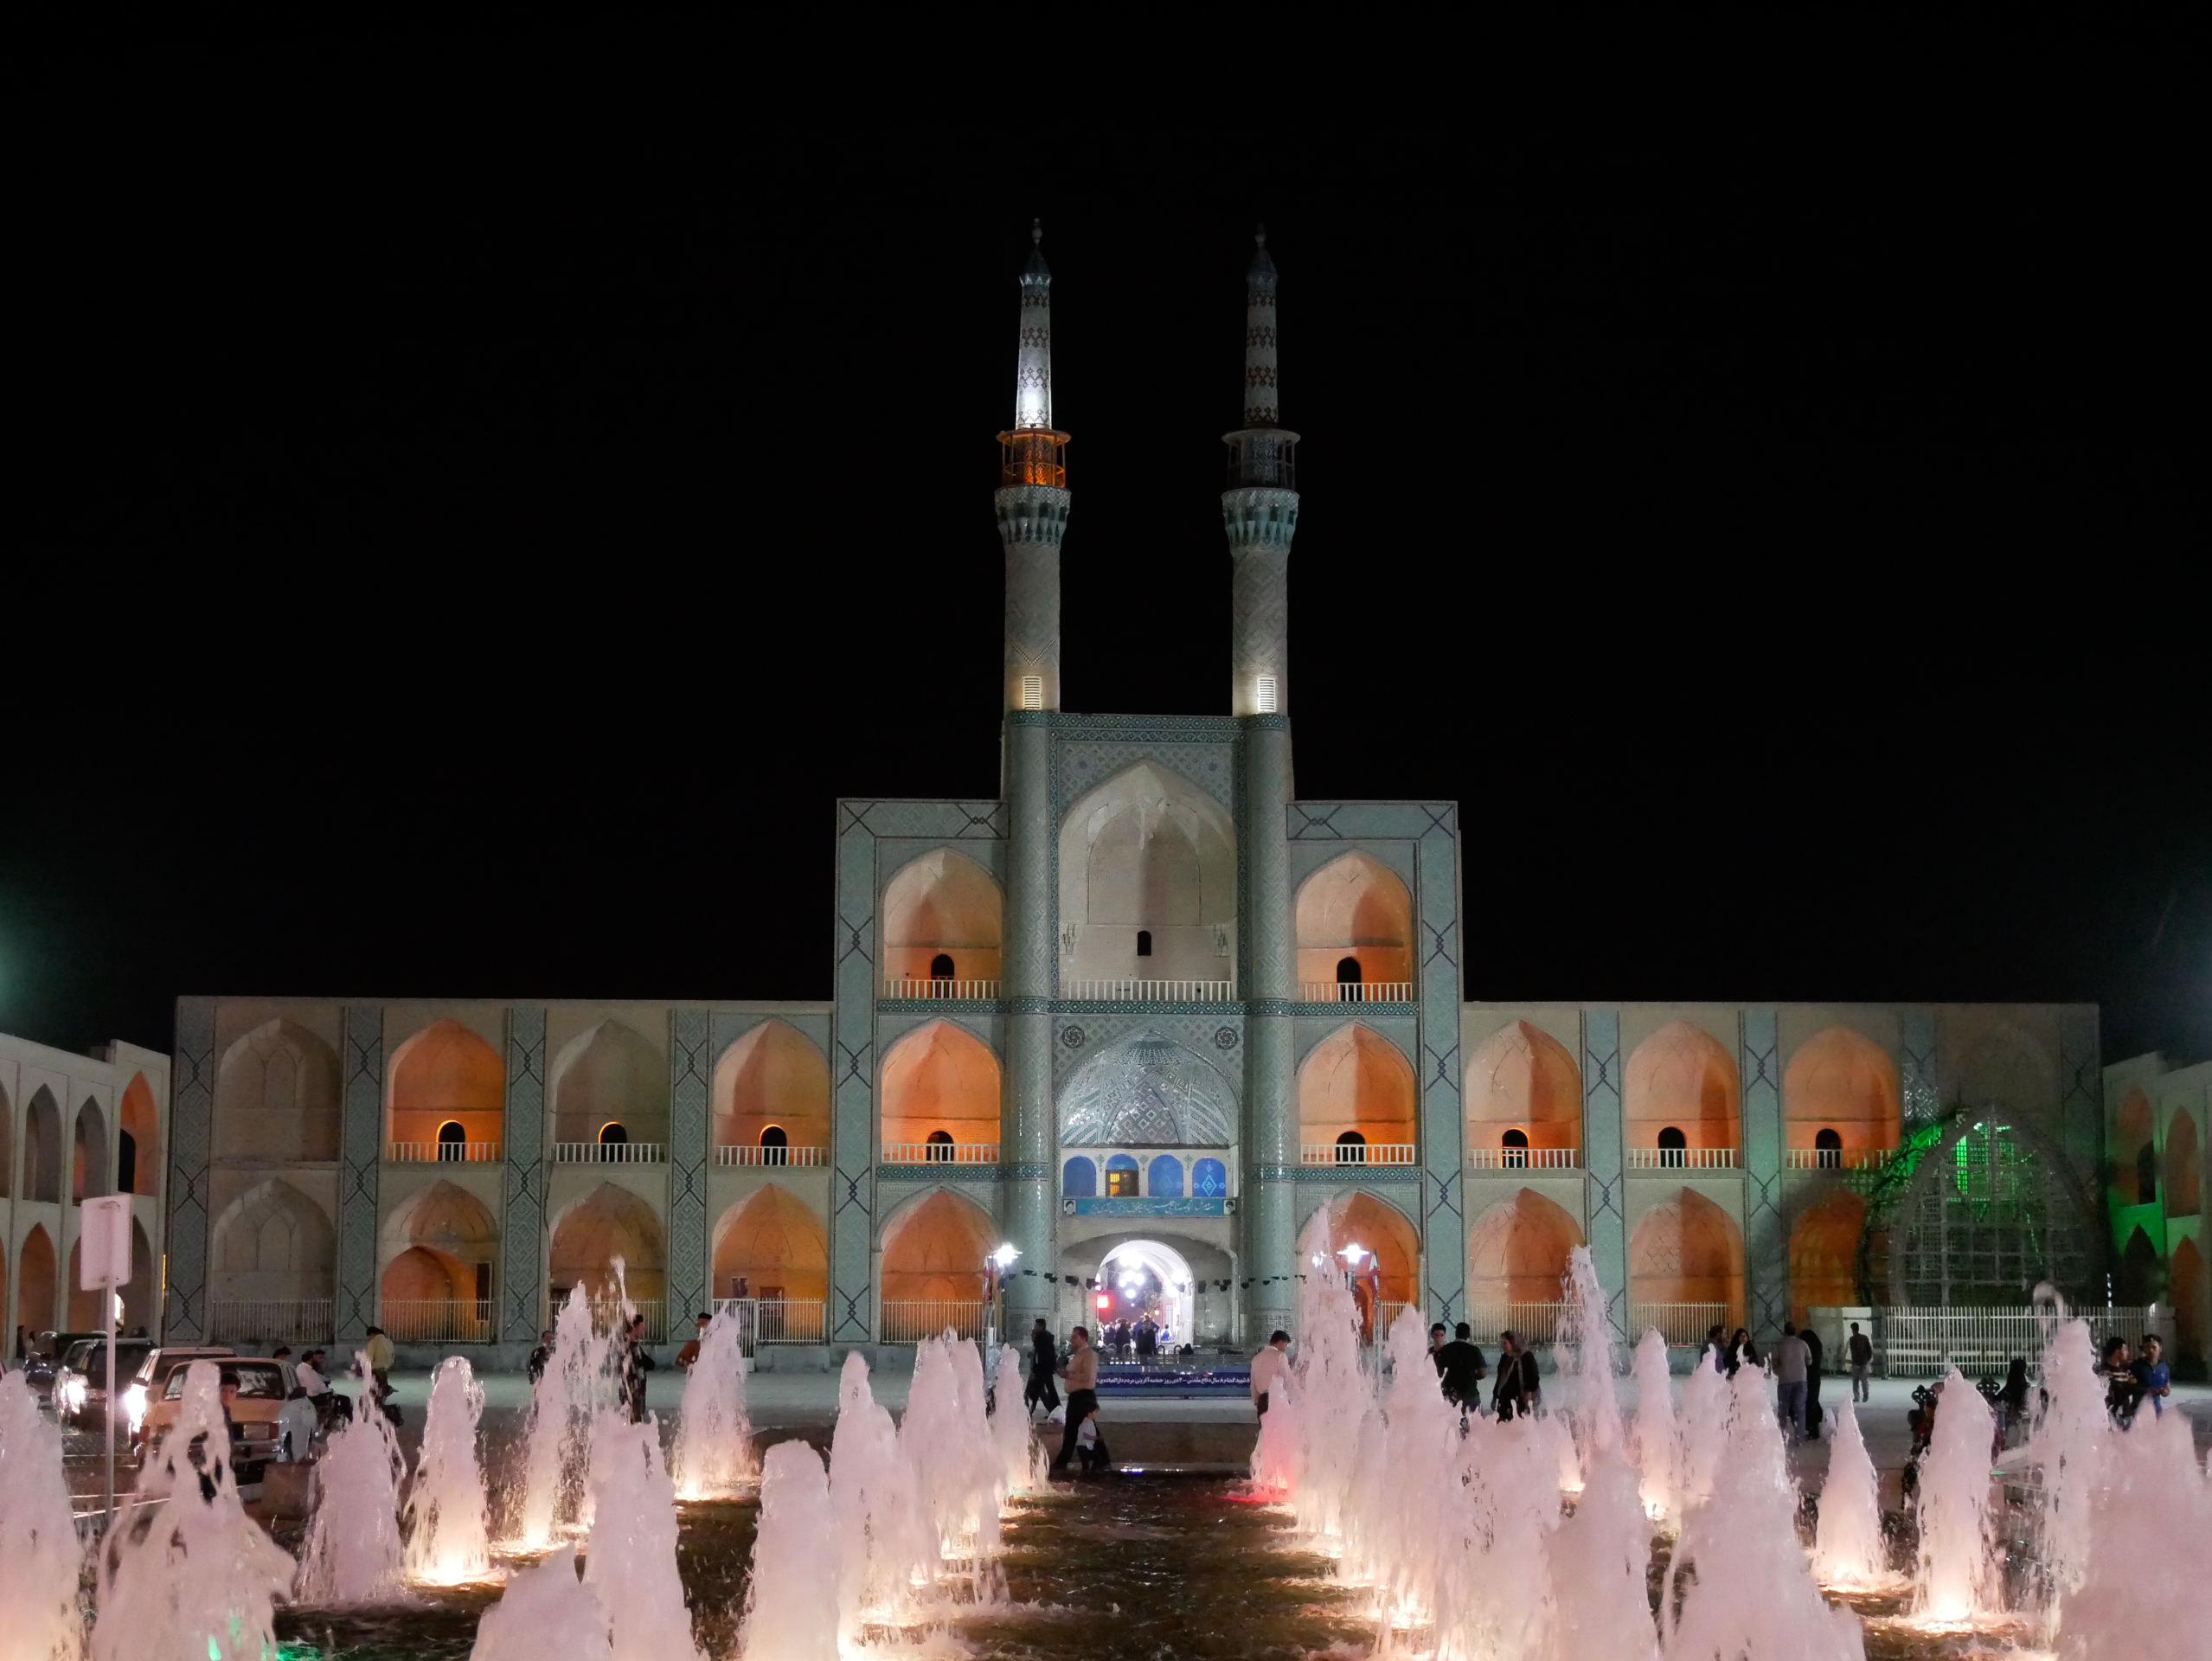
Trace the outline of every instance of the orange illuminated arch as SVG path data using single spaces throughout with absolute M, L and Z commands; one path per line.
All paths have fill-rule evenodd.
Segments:
M 2175 1346 L 2180 1356 L 2202 1368 L 2208 1358 L 2205 1311 L 2206 1281 L 2204 1264 L 2195 1239 L 2184 1239 L 2173 1249 L 2169 1266 L 2169 1294 L 2175 1309 Z
M 1412 1067 L 1397 1047 L 1363 1024 L 1347 1024 L 1314 1047 L 1300 1067 L 1298 1077 L 1300 1140 L 1308 1145 L 1333 1144 L 1346 1132 L 1356 1132 L 1370 1144 L 1410 1145 L 1415 1141 L 1415 1083 Z
M 1854 1029 L 1840 1025 L 1826 1028 L 1803 1044 L 1790 1061 L 1785 1075 L 1783 1096 L 1787 1147 L 1812 1150 L 1822 1130 L 1834 1130 L 1843 1151 L 1888 1149 L 1897 1146 L 1901 1129 L 1896 1065 L 1885 1050 Z
M 131 1138 L 133 1157 L 130 1192 L 153 1196 L 158 1192 L 162 1156 L 160 1126 L 154 1096 L 143 1074 L 135 1074 L 121 1099 L 119 1113 L 121 1132 Z
M 622 1259 L 628 1295 L 637 1302 L 660 1299 L 664 1294 L 664 1230 L 653 1209 L 632 1192 L 604 1182 L 560 1215 L 552 1233 L 549 1256 L 549 1285 L 559 1289 L 585 1285 L 595 1299 L 611 1295 L 614 1285 L 613 1261 Z
M 1525 1187 L 1484 1211 L 1470 1229 L 1468 1240 L 1469 1277 L 1467 1299 L 1471 1308 L 1496 1312 L 1507 1304 L 1559 1302 L 1570 1251 L 1585 1241 L 1576 1221 L 1562 1206 Z
M 1374 1254 L 1379 1273 L 1380 1299 L 1383 1304 L 1417 1305 L 1419 1300 L 1420 1235 L 1414 1225 L 1392 1204 L 1370 1193 L 1355 1190 L 1332 1199 L 1326 1207 L 1330 1251 L 1337 1254 L 1354 1243 Z M 1364 1326 L 1371 1322 L 1374 1289 L 1363 1270 L 1356 1278 L 1354 1289 Z
M 885 1058 L 882 1076 L 883 1140 L 895 1144 L 921 1143 L 940 1130 L 959 1144 L 989 1144 L 999 1141 L 1001 1074 L 998 1063 L 989 1049 L 966 1029 L 949 1022 L 936 1020 L 910 1033 L 894 1045 Z
M 1631 1304 L 1713 1304 L 1724 1305 L 1741 1319 L 1744 1285 L 1744 1246 L 1740 1228 L 1719 1205 L 1685 1188 L 1642 1216 L 1632 1235 L 1628 1256 Z
M 471 1143 L 497 1143 L 501 1140 L 505 1077 L 501 1057 L 487 1042 L 457 1020 L 441 1020 L 409 1038 L 393 1052 L 388 1070 L 389 1139 L 398 1143 L 435 1143 L 441 1125 L 451 1119 L 460 1121 Z
M 827 1061 L 815 1044 L 784 1021 L 771 1019 L 752 1029 L 731 1044 L 716 1063 L 713 1080 L 714 1140 L 716 1146 L 758 1146 L 764 1130 L 778 1126 L 785 1132 L 789 1146 L 828 1147 L 830 1129 L 830 1085 Z
M 782 1188 L 768 1183 L 728 1209 L 716 1226 L 713 1242 L 714 1292 L 716 1297 L 736 1297 L 735 1282 L 744 1279 L 747 1295 L 758 1298 L 778 1292 L 787 1299 L 819 1300 L 827 1297 L 827 1249 L 824 1226 L 811 1208 Z
M 882 1235 L 881 1295 L 883 1301 L 981 1301 L 984 1289 L 984 1259 L 993 1247 L 995 1228 L 991 1215 L 974 1202 L 940 1188 L 908 1204 L 888 1221 Z
M 1404 882 L 1386 866 L 1364 853 L 1350 852 L 1319 869 L 1301 885 L 1296 901 L 1298 977 L 1301 982 L 1335 983 L 1340 979 L 1339 965 L 1347 957 L 1357 961 L 1360 982 L 1409 982 L 1412 978 L 1413 908 L 1410 893 Z
M 936 957 L 949 956 L 952 963 L 948 979 L 997 979 L 1000 974 L 1003 901 L 998 885 L 977 863 L 951 850 L 939 848 L 903 866 L 885 888 L 882 906 L 882 957 L 885 978 L 930 978 Z
M 1689 1149 L 1718 1149 L 1740 1147 L 1739 1081 L 1736 1066 L 1726 1049 L 1704 1030 L 1683 1020 L 1668 1023 L 1639 1044 L 1629 1060 L 1625 1077 L 1625 1117 L 1630 1145 L 1656 1149 L 1661 1130 L 1670 1126 L 1681 1130 Z
M 1811 1307 L 1856 1306 L 1862 1303 L 1858 1268 L 1860 1242 L 1864 1232 L 1869 1207 L 1861 1195 L 1838 1189 L 1798 1215 L 1792 1227 L 1788 1249 L 1792 1319 L 1803 1323 Z
M 2201 1161 L 2198 1136 L 2194 1119 L 2185 1111 L 2177 1113 L 2169 1123 L 2164 1161 L 2164 1197 L 2166 1214 L 2171 1217 L 2197 1216 L 2201 1209 Z
M 17 1266 L 16 1323 L 31 1333 L 54 1330 L 57 1261 L 52 1241 L 42 1224 L 35 1224 L 22 1242 Z
M 1470 1147 L 1499 1146 L 1507 1130 L 1517 1129 L 1526 1136 L 1528 1146 L 1540 1148 L 1573 1148 L 1580 1146 L 1581 1085 L 1574 1061 L 1564 1046 L 1529 1022 L 1516 1021 L 1491 1035 L 1471 1054 L 1464 1075 Z

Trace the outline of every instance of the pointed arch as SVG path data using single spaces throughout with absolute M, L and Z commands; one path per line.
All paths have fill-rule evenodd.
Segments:
M 118 1187 L 126 1191 L 151 1196 L 160 1193 L 163 1150 L 159 1117 L 153 1093 L 143 1073 L 135 1074 L 122 1095 L 119 1111 L 121 1138 L 128 1138 L 131 1154 L 130 1179 L 126 1183 L 119 1153 Z
M 1061 1143 L 1068 1148 L 1138 1145 L 1226 1147 L 1234 1142 L 1238 1108 L 1236 1092 L 1203 1057 L 1157 1033 L 1146 1029 L 1105 1045 L 1073 1071 L 1061 1090 L 1058 1112 Z
M 336 1161 L 340 1150 L 340 1072 L 337 1053 L 318 1036 L 291 1021 L 276 1017 L 244 1035 L 229 1045 L 219 1064 L 215 1108 L 215 1151 L 217 1158 L 311 1163 Z
M 1633 1305 L 1667 1304 L 1713 1304 L 1740 1313 L 1744 1308 L 1744 1246 L 1741 1229 L 1724 1209 L 1696 1192 L 1684 1187 L 1640 1217 L 1629 1241 L 1630 1302 Z
M 1370 1144 L 1412 1145 L 1416 1141 L 1416 1090 L 1412 1066 L 1396 1046 L 1365 1025 L 1355 1023 L 1341 1028 L 1314 1047 L 1298 1069 L 1300 1143 L 1308 1145 L 1330 1145 L 1347 1132 L 1356 1133 Z
M 2063 1152 L 2029 1119 L 1967 1109 L 1959 1112 L 1943 1126 L 1940 1139 L 1915 1161 L 1905 1187 L 1882 1201 L 1869 1230 L 1870 1286 L 1885 1287 L 1891 1305 L 2007 1303 L 2023 1300 L 2038 1281 L 2049 1280 L 2071 1302 L 2087 1302 L 2093 1291 L 2101 1295 L 2100 1205 L 2095 1205 Z
M 0 1087 L 0 1199 L 13 1197 L 13 1161 L 15 1138 L 14 1112 L 11 1100 L 5 1087 Z
M 1814 1149 L 1822 1130 L 1833 1131 L 1842 1151 L 1885 1150 L 1899 1146 L 1901 1123 L 1897 1070 L 1895 1061 L 1882 1048 L 1853 1029 L 1840 1024 L 1827 1027 L 1801 1045 L 1787 1063 L 1783 1090 L 1786 1145 L 1792 1149 Z
M 86 1198 L 105 1196 L 112 1191 L 110 1154 L 106 1117 L 96 1100 L 88 1097 L 79 1105 L 74 1121 L 72 1155 L 71 1202 L 80 1202 Z
M 941 1131 L 956 1145 L 997 1144 L 1000 1139 L 1000 1070 L 997 1060 L 982 1042 L 956 1023 L 940 1020 L 929 1023 L 902 1037 L 885 1055 L 881 1077 L 883 1138 L 886 1144 L 920 1144 Z
M 900 869 L 885 887 L 882 902 L 882 972 L 886 980 L 930 978 L 936 957 L 951 957 L 950 979 L 996 980 L 1000 975 L 1003 898 L 998 883 L 977 863 L 949 849 L 936 849 L 916 858 Z
M 901 1206 L 885 1223 L 882 1236 L 881 1297 L 883 1302 L 933 1301 L 980 1301 L 984 1289 L 984 1261 L 994 1244 L 995 1225 L 990 1213 L 965 1196 L 940 1187 Z
M 1364 1190 L 1355 1189 L 1337 1195 L 1326 1202 L 1330 1251 L 1338 1253 L 1354 1243 L 1374 1254 L 1380 1270 L 1380 1299 L 1386 1304 L 1418 1305 L 1420 1241 L 1418 1227 L 1390 1201 Z M 1356 1289 L 1365 1321 L 1373 1319 L 1367 1306 L 1372 1292 L 1363 1284 Z
M 1625 1117 L 1630 1145 L 1657 1148 L 1661 1132 L 1670 1127 L 1681 1131 L 1687 1147 L 1699 1150 L 1741 1147 L 1739 1076 L 1734 1060 L 1716 1039 L 1687 1021 L 1675 1020 L 1663 1026 L 1640 1043 L 1631 1056 L 1625 1074 Z
M 822 1300 L 827 1298 L 827 1244 L 824 1226 L 814 1210 L 795 1195 L 770 1183 L 732 1205 L 716 1223 L 713 1237 L 714 1295 L 720 1297 L 780 1298 L 788 1300 Z M 742 1294 L 735 1288 L 740 1279 L 746 1284 Z
M 125 1333 L 151 1333 L 154 1317 L 154 1309 L 159 1289 L 151 1244 L 143 1224 L 134 1215 L 131 1227 L 131 1279 L 120 1292 L 123 1299 L 122 1329 Z
M 59 1106 L 50 1088 L 42 1084 L 33 1093 L 24 1113 L 23 1198 L 35 1202 L 58 1202 L 62 1199 L 62 1124 Z
M 1516 1021 L 1491 1034 L 1471 1054 L 1464 1077 L 1469 1146 L 1499 1146 L 1507 1131 L 1518 1129 L 1535 1148 L 1575 1148 L 1580 1146 L 1581 1084 L 1575 1061 L 1563 1044 L 1527 1021 Z
M 1955 1099 L 1975 1107 L 1999 1106 L 2018 1115 L 2035 1114 L 2042 1123 L 2049 1123 L 2061 1101 L 2056 1063 L 2049 1052 L 2011 1021 L 1999 1020 L 1971 1047 L 1957 1075 Z
M 296 1300 L 332 1297 L 336 1259 L 334 1231 L 328 1215 L 310 1197 L 288 1183 L 273 1177 L 248 1189 L 220 1214 L 211 1232 L 213 1271 L 210 1295 L 215 1299 Z
M 1171 769 L 1144 760 L 1112 777 L 1076 801 L 1061 823 L 1059 843 L 1063 977 L 1228 979 L 1232 975 L 1236 900 L 1235 830 L 1228 813 L 1213 798 Z M 1140 930 L 1150 936 L 1151 952 L 1139 965 L 1137 937 Z
M 497 1260 L 500 1229 L 494 1214 L 476 1195 L 452 1182 L 441 1178 L 414 1192 L 395 1208 L 383 1224 L 381 1245 L 387 1256 L 416 1247 L 434 1250 L 465 1265 Z
M 563 1046 L 553 1068 L 554 1139 L 558 1143 L 598 1143 L 609 1125 L 619 1125 L 628 1142 L 664 1145 L 668 1139 L 669 1068 L 664 1052 L 642 1034 L 619 1020 L 603 1020 Z
M 443 1124 L 459 1122 L 465 1142 L 497 1144 L 503 1140 L 504 1065 L 497 1049 L 458 1019 L 437 1022 L 412 1036 L 393 1051 L 388 1068 L 388 1138 L 394 1143 L 428 1144 L 437 1142 Z
M 729 1045 L 716 1062 L 713 1080 L 713 1135 L 715 1146 L 760 1146 L 763 1132 L 773 1126 L 784 1130 L 790 1147 L 830 1146 L 830 1103 L 828 1063 L 821 1050 L 796 1029 L 780 1019 L 769 1019 L 751 1029 Z
M 1798 1214 L 1792 1223 L 1788 1245 L 1789 1281 L 1792 1319 L 1803 1324 L 1810 1308 L 1817 1306 L 1856 1306 L 1863 1304 L 1859 1276 L 1860 1248 L 1869 1212 L 1868 1202 L 1855 1191 L 1838 1188 Z
M 622 1259 L 628 1296 L 637 1302 L 657 1301 L 665 1295 L 665 1235 L 659 1217 L 650 1205 L 630 1190 L 603 1182 L 565 1208 L 556 1217 L 550 1233 L 549 1285 L 559 1291 L 584 1284 L 594 1299 L 610 1296 L 614 1287 L 613 1261 Z
M 2164 1160 L 2164 1205 L 2169 1217 L 2195 1216 L 2200 1214 L 2202 1158 L 2195 1118 L 2185 1109 L 2176 1113 L 2168 1124 Z
M 1361 983 L 1412 981 L 1413 905 L 1409 888 L 1394 870 L 1362 851 L 1344 854 L 1316 871 L 1301 884 L 1296 898 L 1297 978 L 1302 983 L 1337 983 L 1341 961 L 1348 957 L 1356 961 Z
M 2201 1378 L 2206 1362 L 2212 1359 L 2207 1350 L 2205 1266 L 2196 1239 L 2187 1237 L 2173 1248 L 2169 1265 L 2169 1295 L 2174 1305 L 2176 1349 L 2182 1358 L 2194 1364 Z
M 1558 1303 L 1572 1248 L 1586 1242 L 1575 1218 L 1561 1205 L 1532 1190 L 1523 1187 L 1504 1200 L 1488 1207 L 1475 1221 L 1468 1234 L 1469 1308 L 1500 1311 L 1507 1304 Z M 1503 1321 L 1502 1313 L 1490 1318 Z
M 2145 1194 L 2138 1181 L 2144 1149 L 2154 1147 L 2155 1121 L 2151 1101 L 2138 1085 L 2130 1087 L 2114 1119 L 2112 1169 L 2112 1184 L 2117 1203 L 2125 1206 L 2151 1202 L 2157 1196 Z
M 57 1264 L 52 1239 L 42 1224 L 35 1224 L 24 1237 L 18 1255 L 16 1309 L 17 1324 L 31 1333 L 55 1330 Z

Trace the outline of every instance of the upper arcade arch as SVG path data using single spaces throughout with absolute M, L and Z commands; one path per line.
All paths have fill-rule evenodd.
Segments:
M 554 1139 L 556 1143 L 593 1144 L 616 1141 L 664 1145 L 668 1139 L 669 1081 L 667 1060 L 662 1050 L 636 1029 L 618 1020 L 607 1018 L 572 1039 L 560 1052 L 553 1069 Z M 619 1136 L 607 1135 L 611 1126 L 620 1126 Z
M 1581 1082 L 1573 1055 L 1556 1039 L 1527 1021 L 1516 1021 L 1490 1035 L 1471 1053 L 1464 1074 L 1469 1148 L 1503 1146 L 1508 1132 L 1520 1130 L 1532 1149 L 1576 1149 L 1581 1145 Z
M 885 887 L 882 902 L 882 965 L 886 982 L 942 978 L 957 982 L 996 981 L 1000 978 L 1003 898 L 999 886 L 977 863 L 953 850 L 938 848 L 901 867 Z
M 2151 1103 L 2138 1085 L 2130 1087 L 2114 1119 L 2112 1155 L 2112 1182 L 2119 1204 L 2125 1205 L 2149 1203 L 2156 1199 L 2155 1175 L 2151 1183 L 2145 1185 L 2139 1178 L 2146 1170 L 2156 1173 L 2155 1122 Z
M 58 1202 L 61 1201 L 62 1132 L 60 1108 L 50 1089 L 42 1084 L 33 1093 L 25 1111 L 22 1198 L 35 1202 Z
M 786 1022 L 771 1018 L 753 1027 L 731 1043 L 716 1062 L 712 1084 L 714 1145 L 718 1147 L 760 1147 L 767 1132 L 782 1130 L 786 1148 L 828 1148 L 830 1136 L 830 1094 L 827 1060 L 813 1042 Z
M 163 1151 L 159 1117 L 153 1094 L 143 1074 L 135 1074 L 122 1096 L 119 1110 L 119 1125 L 117 1185 L 120 1190 L 152 1196 L 160 1191 Z
M 1412 1147 L 1416 1142 L 1416 1090 L 1412 1066 L 1395 1045 L 1363 1024 L 1350 1023 L 1314 1045 L 1298 1071 L 1299 1137 L 1303 1147 L 1332 1147 L 1349 1133 L 1359 1137 L 1365 1145 L 1392 1145 Z
M 218 1069 L 214 1120 L 215 1152 L 217 1158 L 308 1163 L 336 1161 L 339 1156 L 341 1128 L 340 1072 L 337 1053 L 317 1036 L 291 1021 L 275 1017 L 240 1036 L 226 1049 Z
M 1785 1073 L 1783 1097 L 1786 1145 L 1792 1151 L 1815 1150 L 1822 1131 L 1833 1131 L 1839 1150 L 1845 1154 L 1895 1148 L 1899 1144 L 1901 1124 L 1897 1068 L 1886 1049 L 1848 1026 L 1833 1025 L 1810 1037 L 1791 1057 Z
M 71 1201 L 78 1204 L 87 1198 L 105 1196 L 112 1191 L 106 1117 L 97 1101 L 87 1097 L 80 1106 L 75 1117 L 72 1159 Z
M 881 1074 L 882 1137 L 887 1147 L 926 1145 L 933 1135 L 943 1133 L 952 1148 L 995 1146 L 1000 1140 L 1001 1074 L 997 1060 L 982 1042 L 955 1023 L 940 1020 L 929 1023 L 901 1038 L 886 1054 Z
M 1321 988 L 1324 997 L 1338 997 L 1337 986 L 1412 982 L 1413 904 L 1410 891 L 1395 872 L 1366 853 L 1353 851 L 1338 857 L 1309 876 L 1298 889 L 1296 901 L 1297 978 L 1303 986 Z M 1356 973 L 1343 970 L 1347 960 L 1356 966 Z
M 1625 1075 L 1625 1118 L 1627 1139 L 1632 1147 L 1658 1148 L 1664 1130 L 1678 1130 L 1688 1149 L 1734 1149 L 1741 1146 L 1739 1074 L 1728 1051 L 1709 1034 L 1685 1020 L 1674 1020 L 1663 1026 L 1639 1044 L 1629 1059 Z
M 1213 798 L 1168 768 L 1146 761 L 1132 766 L 1086 794 L 1068 811 L 1058 835 L 1062 981 L 1121 978 L 1230 980 L 1234 975 L 1236 903 L 1235 832 L 1230 816 Z

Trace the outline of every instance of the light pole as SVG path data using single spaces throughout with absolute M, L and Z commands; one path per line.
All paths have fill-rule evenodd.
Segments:
M 986 1337 L 986 1346 L 996 1340 L 997 1324 L 1002 1317 L 998 1303 L 1004 1279 L 1021 1252 L 1010 1242 L 1002 1242 L 985 1258 L 991 1318 Z

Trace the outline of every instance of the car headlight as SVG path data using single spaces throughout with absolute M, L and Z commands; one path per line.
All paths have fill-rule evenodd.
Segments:
M 65 1409 L 73 1414 L 81 1410 L 86 1399 L 87 1383 L 83 1378 L 74 1375 L 66 1375 L 60 1387 L 60 1393 Z
M 142 1425 L 147 1408 L 147 1393 L 144 1384 L 133 1383 L 123 1393 L 123 1405 L 130 1425 L 134 1432 Z

